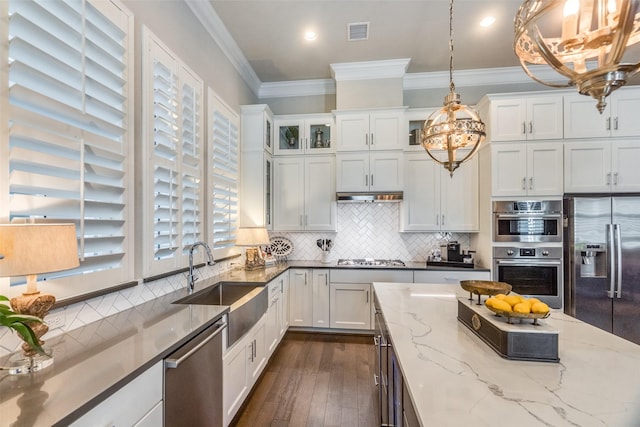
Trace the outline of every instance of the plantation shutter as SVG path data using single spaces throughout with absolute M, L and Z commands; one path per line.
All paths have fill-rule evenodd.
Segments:
M 211 104 L 209 111 L 210 120 L 209 145 L 211 171 L 212 209 L 213 216 L 212 223 L 212 236 L 216 258 L 223 257 L 231 254 L 235 245 L 238 217 L 238 179 L 239 173 L 238 169 L 239 163 L 238 151 L 239 123 L 238 115 L 228 107 L 210 90 L 209 97 Z
M 82 283 L 90 288 L 98 288 L 133 279 L 133 268 L 131 207 L 133 179 L 128 161 L 132 147 L 130 143 L 133 104 L 131 94 L 132 16 L 115 2 L 65 1 L 50 1 L 10 0 L 9 5 L 9 108 L 8 113 L 9 159 L 8 206 L 0 206 L 3 217 L 15 222 L 74 222 L 77 228 L 80 266 L 72 270 L 38 276 L 47 279 L 66 277 L 65 284 Z M 78 287 L 72 290 L 65 293 L 78 293 Z
M 188 249 L 191 244 L 202 239 L 203 233 L 202 209 L 203 203 L 203 131 L 202 127 L 203 105 L 203 82 L 183 65 L 180 60 L 145 28 L 146 57 L 144 77 L 145 93 L 145 148 L 149 161 L 144 166 L 149 171 L 145 175 L 147 196 L 145 209 L 149 214 L 145 216 L 146 237 L 145 254 L 145 276 L 160 274 L 186 266 L 188 262 Z

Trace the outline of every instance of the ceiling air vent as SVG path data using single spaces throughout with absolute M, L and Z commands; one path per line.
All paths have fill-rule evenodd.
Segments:
M 360 22 L 356 23 L 348 23 L 348 41 L 354 41 L 367 40 L 369 31 L 369 22 Z

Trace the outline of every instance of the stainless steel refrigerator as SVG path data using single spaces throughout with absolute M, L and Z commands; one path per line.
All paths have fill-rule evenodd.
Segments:
M 614 196 L 580 196 L 566 197 L 564 201 L 564 211 L 567 216 L 564 232 L 565 286 L 565 312 L 579 319 L 640 345 L 640 195 L 627 196 L 616 195 Z

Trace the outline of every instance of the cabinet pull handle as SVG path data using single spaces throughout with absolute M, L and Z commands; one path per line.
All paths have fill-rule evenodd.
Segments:
M 522 134 L 526 134 L 526 122 L 522 122 Z
M 177 359 L 171 358 L 165 360 L 165 368 L 178 368 L 180 364 L 193 355 L 210 341 L 222 332 L 227 326 L 227 322 L 223 322 L 218 324 L 218 328 L 214 332 L 199 343 L 192 349 L 184 355 Z
M 365 134 L 365 141 L 366 145 L 369 145 L 369 134 L 367 134 L 369 133 Z
M 371 185 L 373 188 L 374 184 L 374 176 L 375 175 L 371 174 Z
M 531 176 L 529 179 L 529 189 L 532 190 L 533 188 L 533 179 Z
M 607 173 L 606 180 L 606 185 L 611 185 L 611 173 Z
M 522 190 L 525 190 L 526 188 L 526 177 L 523 177 L 522 180 Z
M 365 174 L 365 186 L 368 186 L 369 185 L 368 180 L 369 176 L 368 178 L 368 174 Z
M 374 382 L 374 386 L 379 386 L 378 375 L 374 374 L 373 373 Z
M 440 225 L 439 222 L 440 215 L 436 214 L 436 225 Z
M 618 130 L 618 117 L 617 117 L 615 118 L 614 119 L 614 130 Z
M 618 174 L 616 171 L 613 175 L 613 185 L 618 185 Z
M 370 141 L 371 141 L 370 145 L 374 145 L 374 135 L 372 132 L 371 135 Z
M 301 215 L 299 215 L 299 225 L 302 226 L 303 226 L 303 216 Z
M 369 303 L 369 292 L 367 289 L 366 294 L 366 303 Z
M 532 134 L 533 134 L 533 128 L 532 121 L 530 121 L 529 124 L 529 133 Z
M 442 214 L 442 221 L 441 223 L 443 227 L 445 224 L 445 216 L 446 215 Z
M 611 130 L 611 120 L 612 119 L 608 118 L 606 120 L 606 130 Z
M 325 286 L 328 286 L 328 275 L 325 274 Z

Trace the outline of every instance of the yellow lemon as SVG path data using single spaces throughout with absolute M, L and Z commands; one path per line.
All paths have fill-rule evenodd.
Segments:
M 542 302 L 539 299 L 535 298 L 529 298 L 528 301 L 533 305 L 535 303 Z
M 512 308 L 511 305 L 506 302 L 502 300 L 496 299 L 493 303 L 492 307 L 497 310 L 505 311 L 508 312 L 512 312 Z
M 521 297 L 517 295 L 508 295 L 502 300 L 506 302 L 512 307 L 521 302 Z
M 502 300 L 506 297 L 506 295 L 501 293 L 496 295 L 495 294 L 495 298 Z
M 522 302 L 517 304 L 513 307 L 513 311 L 517 313 L 528 314 L 530 313 L 531 308 L 529 304 L 525 302 Z
M 548 305 L 542 302 L 538 302 L 534 304 L 533 304 L 531 308 L 532 313 L 541 314 L 545 314 L 549 312 L 549 308 Z
M 493 307 L 493 304 L 497 299 L 493 297 L 489 297 L 485 302 L 485 305 L 489 307 Z

